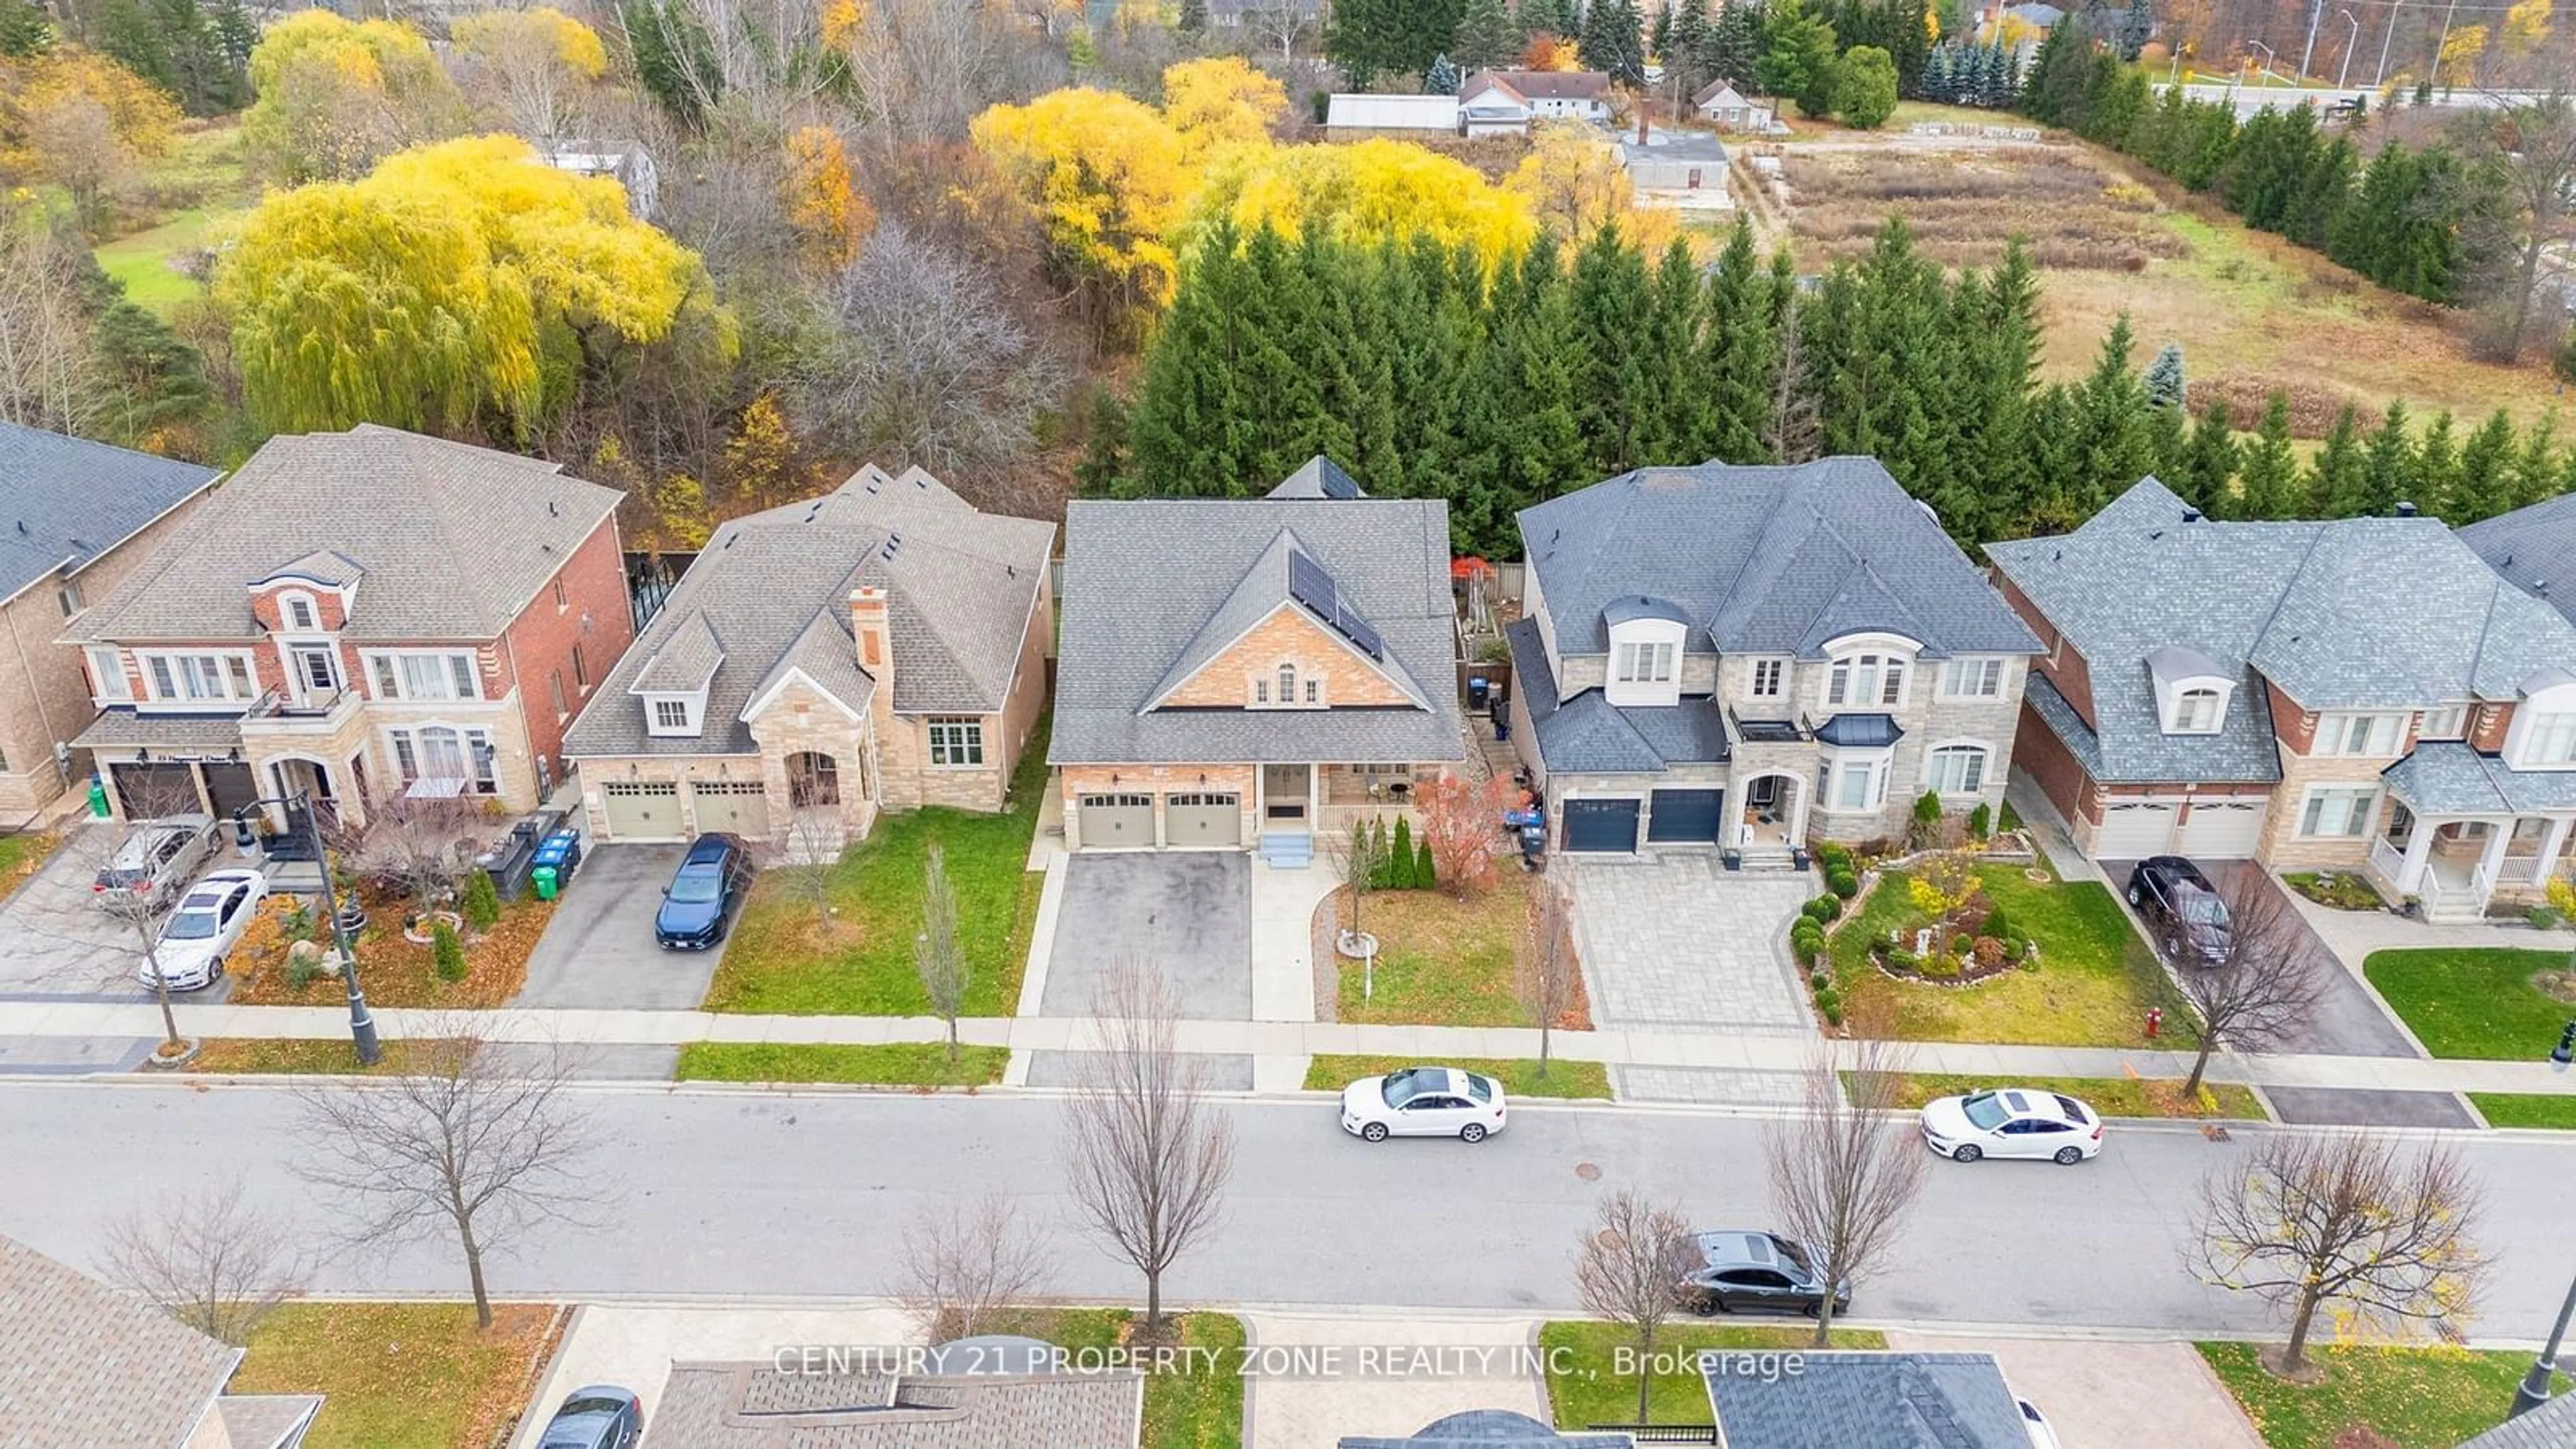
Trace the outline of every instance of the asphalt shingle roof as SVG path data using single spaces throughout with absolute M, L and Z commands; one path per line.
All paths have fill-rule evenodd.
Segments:
M 1506 626 L 1514 668 L 1543 762 L 1551 772 L 1652 774 L 1676 763 L 1720 762 L 1729 757 L 1723 717 L 1709 696 L 1686 697 L 1678 706 L 1620 707 L 1610 705 L 1599 690 L 1589 690 L 1561 703 L 1535 619 L 1525 618 Z
M 0 421 L 0 602 L 12 598 L 39 580 L 87 565 L 222 476 L 217 470 Z
M 673 1364 L 644 1442 L 647 1449 L 1030 1449 L 1135 1449 L 1142 1405 L 1143 1377 L 1133 1373 L 897 1377 L 889 1374 L 781 1374 L 765 1362 L 749 1364 Z
M 1454 760 L 1464 748 L 1454 687 L 1454 634 L 1445 503 L 1439 500 L 1264 498 L 1237 500 L 1076 501 L 1068 508 L 1058 684 L 1050 763 L 1338 762 L 1392 763 Z M 1289 598 L 1284 562 L 1273 577 L 1266 560 L 1284 557 L 1283 534 L 1317 562 L 1383 639 L 1386 676 L 1423 704 L 1413 707 L 1262 710 L 1150 708 L 1185 658 L 1208 658 L 1234 636 L 1214 626 L 1218 618 L 1247 627 Z
M 704 689 L 726 655 L 722 641 L 702 609 L 693 611 L 660 643 L 628 688 L 635 693 L 692 693 Z
M 566 735 L 569 756 L 751 754 L 758 748 L 739 714 L 791 669 L 799 669 L 855 712 L 865 712 L 878 684 L 859 664 L 847 612 L 850 591 L 872 585 L 886 590 L 894 709 L 900 713 L 992 713 L 1008 694 L 1052 547 L 1053 525 L 978 511 L 918 468 L 896 478 L 871 465 L 829 494 L 729 521 L 717 529 L 649 625 Z M 721 656 L 707 676 L 703 735 L 677 738 L 647 734 L 643 706 L 630 696 L 640 678 L 686 678 L 698 671 L 712 650 Z
M 1821 659 L 1827 640 L 1862 631 L 1891 631 L 1919 641 L 1932 659 L 1959 653 L 2037 653 L 2038 642 L 1921 505 L 1909 498 L 1874 458 L 1832 457 L 1797 466 L 1736 467 L 1719 463 L 1638 470 L 1524 510 L 1518 517 L 1526 552 L 1565 653 L 1601 653 L 1608 647 L 1603 611 L 1621 596 L 1645 595 L 1671 601 L 1686 611 L 1701 633 L 1694 647 Z
M 1336 1449 L 1633 1449 L 1634 1439 L 1626 1433 L 1561 1433 L 1528 1415 L 1506 1410 L 1472 1410 L 1444 1416 L 1408 1437 L 1348 1436 L 1339 1439 Z
M 1722 1350 L 1702 1373 L 1726 1449 L 2030 1449 L 2025 1423 L 1993 1357 L 1983 1354 L 1939 1353 L 1809 1352 L 1802 1355 L 1801 1372 L 1726 1372 Z
M 557 464 L 371 425 L 347 432 L 273 437 L 192 515 L 186 527 L 79 623 L 83 636 L 115 641 L 251 638 L 261 633 L 249 610 L 248 586 L 298 565 L 359 573 L 346 637 L 355 641 L 481 640 L 495 637 L 617 506 L 618 492 L 562 474 Z
M 2576 1444 L 2576 1394 L 2560 1393 L 2544 1404 L 2460 1444 L 2456 1449 L 2565 1449 Z
M 2421 814 L 2517 814 L 2536 811 L 2576 809 L 2576 773 L 2561 771 L 2512 771 L 2496 756 L 2479 752 L 2464 742 L 2424 742 L 2382 773 L 2391 790 Z
M 1366 496 L 1358 481 L 1324 455 L 1317 455 L 1272 489 L 1267 496 L 1274 498 L 1323 498 L 1346 499 Z
M 15 1449 L 98 1449 L 102 1446 L 176 1446 L 187 1442 L 241 1357 L 242 1351 L 188 1327 L 163 1312 L 5 1236 L 0 1236 L 0 1443 Z
M 2557 497 L 2458 529 L 2458 537 L 2514 586 L 2549 603 L 2563 615 L 2576 618 L 2576 493 Z
M 2263 685 L 2266 678 L 2305 709 L 2403 709 L 2468 698 L 2513 699 L 2542 671 L 2576 664 L 2576 628 L 2551 608 L 2506 585 L 2452 532 L 2433 519 L 2399 518 L 2273 523 L 2185 521 L 2186 504 L 2151 477 L 2140 482 L 2072 534 L 1987 545 L 1997 568 L 2039 608 L 2083 656 L 2090 678 L 2099 751 L 2109 781 L 2278 779 L 2278 763 Z M 2206 656 L 2239 681 L 2217 736 L 2166 736 L 2159 726 L 2147 657 L 2171 646 Z

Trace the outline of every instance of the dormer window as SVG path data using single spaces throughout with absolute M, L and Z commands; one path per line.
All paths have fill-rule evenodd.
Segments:
M 699 733 L 699 714 L 703 704 L 703 696 L 687 694 L 646 695 L 648 734 L 656 736 L 693 736 Z
M 2162 731 L 2169 735 L 2214 735 L 2222 730 L 2231 696 L 2237 684 L 2237 675 L 2208 655 L 2185 647 L 2165 646 L 2150 652 L 2146 658 Z
M 2217 732 L 2222 715 L 2223 697 L 2218 689 L 2203 687 L 2183 691 L 2176 696 L 2169 733 L 2186 734 L 2208 734 Z
M 1623 683 L 1667 683 L 1674 678 L 1676 648 L 1671 642 L 1626 642 L 1618 648 L 1616 678 Z
M 281 596 L 281 615 L 285 629 L 295 632 L 313 632 L 319 628 L 318 610 L 312 597 L 304 594 L 291 593 Z
M 1681 608 L 1667 601 L 1641 596 L 1614 601 L 1604 612 L 1607 652 L 1603 696 L 1613 707 L 1670 707 L 1679 703 L 1681 667 L 1690 626 Z

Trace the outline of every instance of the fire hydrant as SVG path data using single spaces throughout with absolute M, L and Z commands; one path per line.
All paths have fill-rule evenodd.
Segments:
M 2147 1011 L 2145 1023 L 2145 1035 L 2150 1039 L 2156 1039 L 2160 1033 L 2162 1012 L 2160 1007 L 2150 1007 Z

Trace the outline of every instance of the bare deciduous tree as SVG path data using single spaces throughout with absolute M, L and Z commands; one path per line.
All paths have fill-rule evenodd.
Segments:
M 539 10 L 494 9 L 456 18 L 449 30 L 461 89 L 509 130 L 549 153 L 584 124 L 588 94 L 601 72 L 596 67 L 602 58 L 595 41 L 586 42 L 559 15 Z
M 841 849 L 839 828 L 828 810 L 810 807 L 791 812 L 782 844 L 761 849 L 763 873 L 776 880 L 790 898 L 811 909 L 818 928 L 828 922 L 833 910 L 830 887 Z
M 994 1191 L 967 1205 L 935 1203 L 904 1226 L 897 1298 L 934 1345 L 992 1330 L 992 1319 L 1035 1294 L 1045 1280 L 1050 1255 L 1045 1240 L 1022 1221 L 1015 1201 L 1008 1193 Z
M 51 99 L 25 115 L 25 143 L 28 153 L 40 159 L 45 173 L 61 184 L 70 195 L 80 227 L 93 236 L 102 234 L 113 220 L 115 191 L 135 173 L 139 159 L 118 133 L 108 108 L 98 99 L 84 94 L 66 93 Z
M 1521 1004 L 1536 1020 L 1541 1035 L 1538 1078 L 1548 1078 L 1552 1030 L 1559 1019 L 1572 1009 L 1580 993 L 1579 964 L 1570 944 L 1571 904 L 1563 888 L 1541 877 L 1534 883 L 1516 953 L 1516 985 Z
M 864 135 L 883 146 L 964 136 L 968 121 L 990 101 L 1003 99 L 1013 21 L 993 5 L 957 5 L 950 0 L 880 0 L 866 8 L 862 20 L 838 37 L 838 53 L 848 65 Z
M 949 1060 L 953 1066 L 959 1058 L 957 1023 L 972 976 L 957 937 L 957 903 L 945 872 L 944 851 L 935 843 L 929 847 L 924 868 L 923 923 L 914 945 L 917 973 L 933 1011 L 947 1024 Z
M 1330 870 L 1347 892 L 1351 907 L 1350 931 L 1364 930 L 1362 923 L 1364 898 L 1374 888 L 1385 861 L 1385 852 L 1365 821 L 1354 820 L 1348 832 L 1318 831 L 1317 840 Z
M 967 260 L 916 240 L 898 222 L 882 222 L 854 261 L 826 284 L 818 306 L 831 335 L 815 350 L 798 383 L 800 413 L 818 442 L 855 455 L 876 457 L 892 466 L 915 464 L 951 476 L 1012 463 L 1035 448 L 1037 421 L 1061 399 L 1068 377 L 1062 359 L 1011 307 L 1001 285 Z
M 2194 1016 L 2178 1024 L 2196 1041 L 2196 1060 L 2182 1091 L 2188 1096 L 2198 1091 L 2215 1048 L 2222 1042 L 2236 1050 L 2261 1050 L 2290 1038 L 2311 1019 L 2326 989 L 2326 967 L 2318 940 L 2308 931 L 2283 892 L 2271 884 L 2260 870 L 2248 868 L 2232 872 L 2219 887 L 2230 921 L 2223 945 L 2205 935 L 2197 943 L 2185 928 L 2168 929 L 2159 945 Z
M 2279 1369 L 2292 1376 L 2307 1369 L 2306 1346 L 2319 1308 L 2343 1303 L 2365 1320 L 2393 1327 L 2421 1321 L 2448 1332 L 2470 1314 L 2486 1265 L 2471 1240 L 2480 1209 L 2480 1190 L 2459 1155 L 2446 1145 L 2404 1154 L 2392 1140 L 2365 1133 L 2323 1134 L 2285 1133 L 2266 1136 L 2242 1158 L 2205 1176 L 2185 1253 L 2187 1265 L 2203 1282 L 2288 1305 L 2292 1321 Z
M 0 421 L 69 434 L 88 435 L 101 411 L 107 390 L 93 349 L 91 326 L 82 296 L 82 259 L 76 247 L 0 199 Z
M 1317 8 L 1308 0 L 1258 0 L 1244 9 L 1242 22 L 1267 44 L 1277 47 L 1282 63 L 1293 68 L 1297 58 L 1297 47 L 1315 35 L 1319 18 Z
M 1133 957 L 1117 963 L 1094 1002 L 1101 1049 L 1080 1053 L 1063 1114 L 1067 1184 L 1086 1229 L 1110 1251 L 1145 1275 L 1148 1311 L 1142 1333 L 1151 1338 L 1164 1330 L 1161 1300 L 1162 1275 L 1215 1223 L 1234 1160 L 1234 1127 L 1210 1098 L 1206 1059 L 1177 1050 L 1178 1004 L 1162 972 Z
M 420 914 L 448 907 L 473 866 L 475 856 L 488 842 L 493 828 L 476 800 L 415 797 L 403 791 L 388 791 L 367 805 L 364 825 L 333 826 L 330 843 L 350 872 L 400 891 Z
M 589 1202 L 587 1181 L 575 1170 L 588 1145 L 586 1122 L 570 1096 L 575 1060 L 558 1045 L 497 1051 L 473 1015 L 456 1014 L 434 1024 L 431 1035 L 407 1040 L 402 1075 L 378 1082 L 309 1088 L 301 1093 L 305 1133 L 314 1150 L 296 1169 L 308 1181 L 343 1195 L 349 1206 L 343 1234 L 353 1245 L 452 1230 L 464 1257 L 480 1327 L 493 1324 L 485 1263 L 537 1220 L 580 1221 Z
M 173 993 L 162 969 L 161 935 L 171 911 L 185 895 L 184 882 L 165 892 L 108 891 L 94 897 L 98 910 L 117 925 L 126 949 L 101 956 L 82 956 L 79 970 L 100 986 L 126 986 L 138 977 L 153 993 L 164 1023 L 163 1053 L 174 1057 L 185 1046 L 175 1018 Z M 134 771 L 115 784 L 127 817 L 124 821 L 82 827 L 65 850 L 75 869 L 97 875 L 111 868 L 124 844 L 145 822 L 203 813 L 193 781 L 165 771 Z M 214 845 L 216 866 L 239 863 L 228 859 L 230 838 L 223 822 L 217 821 Z
M 1764 1146 L 1774 1216 L 1786 1236 L 1803 1244 L 1815 1260 L 1809 1265 L 1829 1287 L 1817 1311 L 1814 1346 L 1827 1347 L 1837 1304 L 1851 1283 L 1873 1271 L 1896 1238 L 1924 1180 L 1926 1155 L 1912 1122 L 1894 1110 L 1902 1071 L 1901 1049 L 1886 1040 L 1866 1036 L 1819 1043 L 1804 1076 L 1804 1111 L 1765 1127 Z
M 290 1225 L 246 1202 L 242 1179 L 236 1177 L 176 1192 L 145 1207 L 126 1212 L 108 1223 L 102 1268 L 111 1279 L 131 1287 L 183 1323 L 230 1345 L 246 1345 L 254 1331 L 279 1304 L 302 1293 L 307 1268 Z
M 1651 1372 L 1647 1365 L 1662 1325 L 1682 1308 L 1681 1292 L 1690 1244 L 1690 1227 L 1677 1206 L 1653 1203 L 1632 1189 L 1620 1189 L 1597 1203 L 1593 1230 L 1585 1237 L 1574 1261 L 1578 1299 L 1588 1313 L 1626 1329 L 1640 1358 L 1637 1421 L 1647 1421 Z

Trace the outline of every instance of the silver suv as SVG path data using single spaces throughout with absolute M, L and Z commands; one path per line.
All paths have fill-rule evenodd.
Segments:
M 154 914 L 177 898 L 218 848 L 220 833 L 213 818 L 200 812 L 137 822 L 93 881 L 94 894 L 103 908 L 123 912 L 137 910 Z

